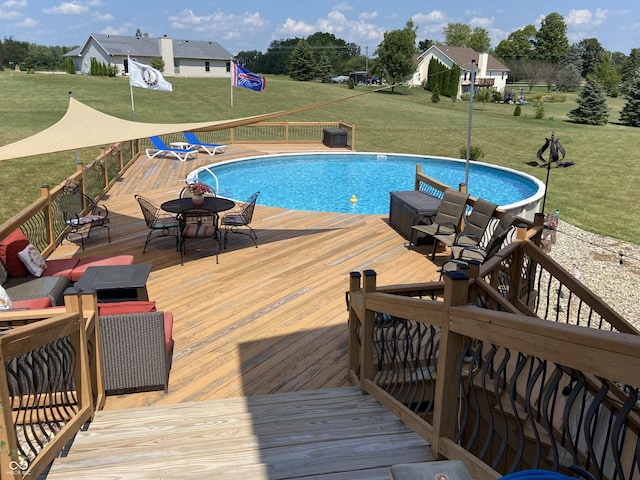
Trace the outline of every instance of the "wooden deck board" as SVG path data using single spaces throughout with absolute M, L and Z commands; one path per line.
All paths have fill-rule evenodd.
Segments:
M 173 311 L 175 348 L 168 392 L 158 391 L 107 396 L 105 411 L 98 413 L 90 430 L 80 435 L 72 448 L 73 455 L 80 451 L 83 435 L 108 429 L 126 429 L 127 419 L 145 430 L 140 411 L 155 412 L 158 407 L 185 417 L 176 432 L 189 428 L 188 421 L 206 416 L 216 408 L 231 408 L 227 402 L 257 406 L 263 395 L 325 389 L 335 392 L 347 386 L 347 311 L 344 294 L 349 284 L 349 272 L 375 269 L 380 285 L 430 281 L 438 278 L 437 267 L 425 257 L 425 252 L 406 249 L 406 241 L 390 226 L 386 215 L 359 215 L 285 210 L 257 205 L 253 225 L 258 235 L 258 248 L 244 235 L 230 235 L 227 249 L 220 252 L 218 265 L 210 245 L 189 242 L 183 267 L 173 237 L 153 240 L 142 255 L 147 229 L 133 194 L 139 193 L 157 203 L 177 197 L 188 172 L 204 164 L 255 154 L 277 152 L 276 145 L 263 149 L 230 145 L 225 154 L 212 157 L 200 154 L 196 160 L 180 162 L 167 158 L 139 161 L 129 169 L 102 201 L 110 210 L 112 243 L 108 244 L 102 231 L 92 236 L 83 252 L 76 244 L 66 242 L 55 251 L 51 258 L 132 253 L 136 262 L 153 264 L 148 283 L 149 298 L 156 301 L 159 310 Z M 124 460 L 122 451 L 88 445 L 86 466 L 77 466 L 50 478 L 101 478 L 96 463 L 108 458 L 115 464 L 103 478 L 236 478 L 259 479 L 296 478 L 297 473 L 321 480 L 339 480 L 349 478 L 388 478 L 388 468 L 366 462 L 370 458 L 397 463 L 423 461 L 430 450 L 414 438 L 397 452 L 386 457 L 392 438 L 364 436 L 359 441 L 347 436 L 332 441 L 317 432 L 319 442 L 268 448 L 269 454 L 252 450 L 258 447 L 249 445 L 243 453 L 257 460 L 251 465 L 235 466 L 236 440 L 217 461 L 209 460 L 197 476 L 190 467 L 201 460 L 188 456 L 185 451 L 216 442 L 213 427 L 203 432 L 185 433 L 181 441 L 163 441 L 163 435 L 122 443 L 131 453 L 138 442 L 143 446 L 140 459 Z M 269 444 L 267 428 L 261 429 L 258 416 L 249 417 L 262 445 Z M 185 408 L 206 400 L 222 402 L 193 414 L 187 414 Z M 102 423 L 111 410 L 120 418 L 111 427 Z M 171 465 L 180 476 L 164 476 L 165 463 Z M 163 450 L 166 458 L 144 459 L 144 455 Z M 56 469 L 73 464 L 69 458 L 56 461 Z M 348 475 L 326 468 L 330 465 L 346 469 Z M 339 408 L 330 408 L 330 415 L 340 419 Z M 234 432 L 220 432 L 222 440 Z M 335 427 L 330 420 L 325 426 Z
M 47 476 L 48 480 L 85 478 L 102 479 L 127 478 L 197 478 L 200 474 L 210 478 L 270 479 L 315 478 L 322 479 L 387 478 L 392 464 L 430 461 L 434 458 L 425 442 L 371 397 L 362 395 L 357 388 L 348 387 L 250 397 L 186 403 L 180 405 L 99 412 L 88 430 L 77 435 L 69 456 L 57 459 Z

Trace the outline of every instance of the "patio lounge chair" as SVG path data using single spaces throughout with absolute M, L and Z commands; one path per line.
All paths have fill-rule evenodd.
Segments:
M 257 249 L 257 235 L 250 225 L 257 200 L 260 192 L 255 192 L 243 203 L 237 211 L 231 211 L 225 214 L 222 219 L 222 224 L 225 228 L 224 237 L 224 248 L 226 248 L 227 238 L 229 232 L 234 233 L 238 233 L 248 235 L 253 241 Z M 241 230 L 241 227 L 247 227 L 248 230 Z
M 498 222 L 491 236 L 486 245 L 472 245 L 456 244 L 452 245 L 453 258 L 443 265 L 444 266 L 440 269 L 441 277 L 444 272 L 457 270 L 466 268 L 470 261 L 476 261 L 482 263 L 486 260 L 492 257 L 501 249 L 507 238 L 516 219 L 516 218 L 511 212 L 505 212 L 502 217 Z
M 412 226 L 413 231 L 412 236 L 419 232 L 432 237 L 436 235 L 453 235 L 457 234 L 462 217 L 465 211 L 468 194 L 457 191 L 449 188 L 445 190 L 440 204 L 435 216 L 433 223 L 429 225 L 416 225 Z M 438 242 L 434 240 L 432 256 L 432 260 L 435 256 L 436 248 Z
M 190 145 L 190 147 L 197 149 L 195 150 L 201 149 L 210 155 L 214 155 L 217 153 L 223 153 L 226 151 L 227 145 L 221 144 L 211 143 L 207 143 L 201 142 L 198 138 L 195 133 L 191 132 L 183 132 L 184 137 L 186 138 Z
M 176 237 L 176 250 L 178 247 L 178 223 L 175 216 L 165 213 L 156 205 L 145 197 L 136 194 L 134 196 L 139 204 L 147 226 L 150 230 L 146 238 L 142 253 L 146 253 L 146 247 L 151 240 L 163 236 L 168 236 L 172 235 Z
M 434 241 L 434 245 L 432 259 L 435 254 L 436 248 L 439 242 L 451 247 L 455 244 L 459 246 L 475 246 L 479 244 L 492 218 L 497 205 L 480 198 L 476 200 L 471 212 L 465 219 L 463 230 L 459 233 L 444 234 L 439 234 L 433 235 Z
M 82 250 L 84 250 L 84 237 L 89 238 L 91 231 L 97 227 L 102 227 L 107 230 L 108 238 L 108 242 L 111 243 L 109 226 L 110 220 L 108 217 L 109 213 L 107 207 L 97 204 L 87 196 L 78 191 L 64 191 L 58 196 L 57 203 L 62 213 L 65 224 L 69 229 L 65 235 L 68 240 L 71 234 L 80 236 Z
M 196 156 L 199 150 L 188 148 L 189 149 L 172 148 L 167 146 L 159 136 L 151 136 L 149 139 L 153 145 L 153 148 L 146 148 L 146 154 L 148 158 L 153 158 L 159 155 L 170 154 L 174 156 L 181 161 L 186 161 L 190 155 Z

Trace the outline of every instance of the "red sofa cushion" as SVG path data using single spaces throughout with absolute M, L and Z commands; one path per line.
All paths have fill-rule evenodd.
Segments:
M 29 241 L 20 229 L 16 229 L 3 240 L 0 243 L 0 259 L 4 264 L 9 275 L 13 277 L 24 277 L 30 274 L 21 259 L 19 258 L 18 253 L 24 249 L 30 243 Z
M 66 276 L 71 278 L 72 271 L 77 265 L 80 259 L 76 258 L 65 258 L 61 259 L 46 259 L 47 267 L 41 276 Z
M 164 312 L 164 323 L 165 343 L 165 347 L 168 353 L 172 350 L 173 344 L 172 334 L 173 322 L 173 316 L 172 312 Z
M 101 266 L 130 265 L 134 263 L 134 255 L 116 255 L 118 256 L 106 257 L 87 257 L 79 259 L 77 266 L 71 271 L 71 281 L 74 282 L 78 281 L 87 268 L 93 266 Z
M 156 304 L 152 301 L 122 301 L 124 302 L 102 303 L 98 305 L 100 316 L 113 315 L 132 313 L 142 313 L 156 311 Z
M 52 306 L 50 297 L 43 297 L 39 298 L 25 300 L 20 300 L 12 301 L 12 309 L 28 309 L 32 310 L 37 309 L 43 309 L 48 308 Z

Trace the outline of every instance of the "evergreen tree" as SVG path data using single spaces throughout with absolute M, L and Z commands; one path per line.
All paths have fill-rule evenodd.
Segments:
M 433 103 L 437 103 L 440 101 L 439 90 L 437 86 L 436 86 L 432 92 L 431 101 Z
M 635 81 L 631 83 L 626 95 L 627 101 L 620 114 L 620 121 L 625 125 L 635 127 L 640 127 L 640 76 L 636 76 Z
M 292 79 L 302 81 L 306 81 L 313 80 L 315 76 L 315 72 L 313 55 L 309 44 L 304 39 L 300 39 L 293 51 L 289 60 L 289 74 Z
M 595 125 L 605 125 L 608 121 L 608 110 L 605 93 L 602 87 L 594 82 L 588 82 L 584 89 L 580 93 L 577 99 L 578 107 L 568 113 L 568 117 L 573 121 L 577 123 Z
M 455 63 L 451 69 L 450 68 L 449 75 L 450 78 L 449 83 L 449 90 L 447 93 L 448 96 L 453 99 L 457 98 L 461 74 L 461 68 Z
M 71 57 L 67 57 L 67 73 L 71 74 L 75 74 L 76 72 L 74 63 L 72 58 Z
M 546 16 L 541 22 L 541 26 L 536 35 L 536 49 L 535 54 L 537 59 L 549 62 L 556 64 L 560 63 L 565 56 L 569 47 L 567 35 L 567 26 L 563 17 L 559 14 L 554 12 Z
M 316 77 L 321 79 L 322 83 L 331 83 L 331 79 L 333 72 L 333 67 L 331 62 L 328 56 L 325 52 L 322 52 L 316 69 Z

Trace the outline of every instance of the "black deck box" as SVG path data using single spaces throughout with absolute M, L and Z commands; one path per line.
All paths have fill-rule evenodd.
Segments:
M 432 223 L 440 204 L 441 200 L 427 193 L 417 190 L 411 190 L 409 191 L 400 191 L 390 192 L 390 207 L 389 222 L 404 238 L 417 245 L 431 244 L 433 239 L 417 232 L 417 234 L 412 239 L 413 231 L 412 226 L 422 224 L 428 225 Z
M 345 148 L 347 145 L 347 133 L 345 130 L 338 128 L 324 128 L 323 131 L 323 144 L 328 147 L 339 148 Z

